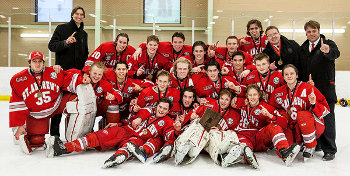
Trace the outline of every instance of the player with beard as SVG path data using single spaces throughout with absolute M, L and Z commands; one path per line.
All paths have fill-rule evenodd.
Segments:
M 255 19 L 251 19 L 247 24 L 247 35 L 249 36 L 239 39 L 240 44 L 239 49 L 249 54 L 253 57 L 257 54 L 261 53 L 266 47 L 267 40 L 266 35 L 263 34 L 264 31 L 263 30 L 262 25 L 260 21 Z

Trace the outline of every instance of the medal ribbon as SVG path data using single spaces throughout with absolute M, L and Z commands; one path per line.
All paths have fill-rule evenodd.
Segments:
M 265 87 L 261 78 L 262 76 L 258 71 L 259 77 L 259 79 L 262 87 L 259 88 L 263 89 L 263 90 L 265 93 L 268 86 L 269 81 L 271 74 L 270 69 L 268 72 L 268 77 Z
M 40 87 L 37 80 L 33 73 L 32 71 L 32 76 L 34 77 L 35 81 L 36 85 L 37 84 L 39 91 L 40 92 L 43 82 L 43 70 L 40 75 L 41 75 L 40 78 Z
M 253 39 L 254 48 L 256 49 L 256 54 L 260 53 L 260 49 L 262 44 L 261 41 L 261 37 L 260 35 L 258 40 L 259 42 L 260 43 L 258 49 L 255 43 L 255 39 L 251 38 Z
M 278 55 L 279 56 L 280 56 L 281 48 L 282 43 L 280 42 L 278 50 L 274 45 L 270 44 L 272 45 L 272 47 Z
M 286 86 L 287 88 L 287 93 L 289 104 L 289 110 L 290 110 L 293 103 L 293 99 L 297 88 L 298 86 L 298 81 L 295 87 L 294 87 L 291 93 L 292 95 L 291 99 L 290 100 L 289 90 L 290 90 L 288 86 Z

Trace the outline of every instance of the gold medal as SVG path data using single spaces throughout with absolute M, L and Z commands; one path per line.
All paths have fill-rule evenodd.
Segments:
M 263 92 L 262 98 L 265 100 L 267 100 L 267 94 Z
M 147 135 L 148 133 L 147 129 L 143 129 L 142 133 L 144 134 L 142 135 Z
M 146 77 L 150 80 L 152 80 L 153 76 L 154 75 L 150 74 Z
M 292 113 L 291 108 L 289 111 L 288 109 L 288 114 L 291 115 Z
M 280 61 L 279 59 L 278 63 L 280 65 L 284 64 L 283 63 L 282 59 L 280 57 Z
M 40 97 L 42 97 L 42 92 L 40 90 L 37 94 L 38 99 Z

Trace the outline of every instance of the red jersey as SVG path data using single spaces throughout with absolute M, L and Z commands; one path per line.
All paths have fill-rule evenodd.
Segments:
M 235 86 L 239 86 L 241 87 L 241 92 L 238 94 L 233 89 L 232 91 L 237 94 L 237 95 L 244 96 L 244 92 L 242 91 L 243 87 L 244 86 L 240 86 L 239 84 L 233 77 L 225 76 L 219 76 L 219 78 L 217 82 L 215 83 L 212 82 L 208 76 L 203 76 L 194 87 L 194 89 L 198 97 L 209 97 L 215 99 L 218 97 L 219 93 L 219 91 L 223 88 L 229 88 L 227 85 L 227 80 L 234 83 Z
M 189 87 L 194 87 L 202 77 L 203 75 L 204 77 L 204 73 L 199 73 L 187 76 L 185 79 L 181 80 L 176 77 L 172 72 L 171 74 L 171 83 L 169 87 L 175 88 L 181 91 L 183 89 Z
M 280 87 L 285 84 L 285 82 L 281 73 L 282 72 L 268 70 L 270 71 L 268 73 L 264 78 L 256 69 L 246 76 L 247 77 L 243 80 L 243 84 L 247 86 L 247 85 L 251 84 L 255 84 L 259 86 L 261 91 L 265 92 L 266 95 L 265 100 L 268 101 L 272 92 L 277 88 Z
M 129 45 L 128 45 L 124 51 L 122 51 L 118 56 L 117 53 L 116 48 L 114 45 L 114 41 L 109 41 L 111 42 L 106 42 L 101 44 L 87 59 L 85 63 L 85 68 L 84 66 L 83 71 L 87 73 L 88 72 L 91 65 L 95 62 L 103 62 L 106 67 L 109 68 L 114 69 L 115 67 L 116 61 L 122 60 L 123 61 L 127 62 L 132 55 L 135 51 L 135 48 Z
M 108 68 L 103 77 L 113 85 L 114 89 L 119 90 L 122 95 L 123 99 L 123 101 L 119 104 L 119 108 L 120 116 L 125 118 L 130 114 L 129 109 L 130 101 L 138 96 L 140 92 L 139 92 L 134 89 L 135 87 L 134 83 L 138 85 L 143 88 L 146 88 L 154 85 L 154 83 L 146 79 L 142 80 L 136 79 L 126 78 L 124 82 L 120 84 L 121 83 L 118 83 L 116 75 L 114 71 Z
M 154 58 L 149 58 L 149 57 L 146 50 L 145 49 L 142 53 L 141 57 L 139 57 L 137 61 L 132 57 L 133 58 L 129 59 L 128 64 L 129 69 L 128 76 L 135 79 L 143 79 L 147 78 L 153 81 L 155 83 L 156 79 L 157 72 L 163 69 L 169 71 L 169 57 L 165 57 L 157 52 Z M 137 77 L 136 74 L 137 70 L 143 65 L 144 73 Z
M 287 85 L 282 86 L 278 88 L 271 94 L 270 103 L 273 106 L 278 109 L 283 109 L 290 113 L 291 119 L 296 120 L 297 112 L 302 111 L 309 111 L 323 121 L 323 117 L 329 114 L 329 107 L 325 98 L 319 91 L 316 87 L 304 82 L 298 82 L 294 91 L 289 89 Z M 308 95 L 312 92 L 312 88 L 316 97 L 316 101 L 315 105 L 311 105 L 308 99 Z
M 268 41 L 266 35 L 262 35 L 264 36 L 260 37 L 256 40 L 255 40 L 251 37 L 245 37 L 240 39 L 239 40 L 243 39 L 247 41 L 247 43 L 239 46 L 239 50 L 243 51 L 249 54 L 253 57 L 257 54 L 262 53 L 262 52 L 266 47 Z
M 82 78 L 78 78 L 78 74 L 74 74 L 66 71 L 62 71 L 57 74 L 52 67 L 44 67 L 42 74 L 33 75 L 30 68 L 23 70 L 12 77 L 10 83 L 12 91 L 9 107 L 9 123 L 10 127 L 21 126 L 25 124 L 26 119 L 29 115 L 37 119 L 45 118 L 51 115 L 59 106 L 61 102 L 62 96 L 61 90 L 71 91 L 69 92 L 75 93 L 77 85 L 82 83 Z
M 166 115 L 165 117 L 159 117 L 159 118 L 155 116 L 154 111 L 153 112 L 148 108 L 144 108 L 139 111 L 137 115 L 131 118 L 131 121 L 139 117 L 143 120 L 137 129 L 135 129 L 129 124 L 130 125 L 123 127 L 127 129 L 136 136 L 140 137 L 142 139 L 146 140 L 152 138 L 162 137 L 164 141 L 173 141 L 175 140 L 174 131 L 175 131 L 173 126 L 174 122 L 170 117 Z
M 255 132 L 271 123 L 274 123 L 280 125 L 283 129 L 287 128 L 287 120 L 279 114 L 277 110 L 275 110 L 275 108 L 270 105 L 265 103 L 266 102 L 261 102 L 255 107 L 253 108 L 249 106 L 251 105 L 246 105 L 239 107 L 240 112 L 240 116 L 241 116 L 239 124 L 235 130 L 238 132 L 243 131 L 255 131 Z M 260 106 L 262 106 L 268 110 L 274 117 L 271 119 L 261 113 L 262 109 L 262 107 Z M 238 103 L 241 104 L 243 103 Z
M 227 47 L 217 47 L 216 51 L 215 49 L 215 54 L 217 58 L 223 61 L 228 64 L 232 65 L 232 61 L 233 57 L 228 54 L 228 50 Z M 243 51 L 241 52 L 244 54 L 245 60 L 244 67 L 246 67 L 250 65 L 254 65 L 253 58 L 251 55 Z
M 165 57 L 169 57 L 170 62 L 173 63 L 179 58 L 182 57 L 184 57 L 190 60 L 191 62 L 192 50 L 192 46 L 186 45 L 184 45 L 181 51 L 177 52 L 174 51 L 173 47 L 171 42 L 159 42 L 159 45 L 157 51 L 158 52 Z M 146 43 L 141 43 L 139 47 L 143 49 L 141 50 L 146 50 Z

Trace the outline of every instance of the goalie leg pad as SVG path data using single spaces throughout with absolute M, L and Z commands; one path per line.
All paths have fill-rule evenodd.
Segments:
M 95 120 L 96 113 L 97 109 L 96 104 L 96 96 L 92 87 L 90 84 L 86 84 L 88 85 L 78 85 L 77 88 L 78 101 L 74 100 L 71 102 L 67 102 L 67 112 L 71 112 L 66 131 L 66 137 L 67 141 L 72 141 L 79 138 L 84 136 L 90 132 L 92 131 Z M 75 109 L 77 110 L 74 110 L 74 104 L 75 105 Z M 77 112 L 78 113 L 73 113 L 73 112 Z

